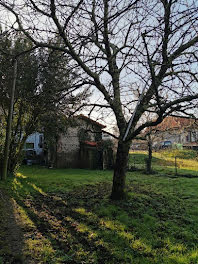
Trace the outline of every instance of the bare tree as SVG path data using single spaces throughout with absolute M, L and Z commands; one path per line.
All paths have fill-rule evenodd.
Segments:
M 52 48 L 65 52 L 72 58 L 71 63 L 78 71 L 82 78 L 82 85 L 88 83 L 94 86 L 103 96 L 104 100 L 97 103 L 97 107 L 106 108 L 113 112 L 119 131 L 117 154 L 113 180 L 112 199 L 120 199 L 124 197 L 125 191 L 125 177 L 130 141 L 139 134 L 144 128 L 158 124 L 168 115 L 173 112 L 184 113 L 195 104 L 198 97 L 197 86 L 198 31 L 198 2 L 194 0 L 156 0 L 152 1 L 134 0 L 73 0 L 67 1 L 43 0 L 10 1 L 0 0 L 1 8 L 8 11 L 14 16 L 13 27 L 23 32 L 36 46 Z M 149 121 L 140 121 L 145 112 L 155 113 L 156 119 Z M 58 36 L 61 41 L 61 45 L 56 43 L 54 36 Z M 133 113 L 129 127 L 128 115 Z M 136 99 L 138 94 L 138 102 Z

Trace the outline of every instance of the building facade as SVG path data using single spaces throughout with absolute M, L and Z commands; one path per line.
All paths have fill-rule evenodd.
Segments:
M 162 147 L 171 146 L 175 144 L 181 145 L 182 147 L 187 148 L 198 149 L 198 120 L 192 118 L 177 116 L 168 116 L 158 125 L 156 127 L 152 128 L 152 132 L 151 132 L 153 140 L 153 145 L 158 147 Z
M 102 162 L 103 164 L 101 144 L 102 138 L 102 130 L 105 126 L 83 115 L 78 115 L 80 116 L 75 117 L 75 121 L 73 126 L 67 128 L 65 133 L 60 134 L 56 144 L 54 153 L 49 153 L 49 161 L 53 167 L 62 168 L 81 168 L 100 169 L 103 167 Z
M 44 137 L 43 133 L 36 132 L 34 133 L 29 136 L 28 137 L 25 144 L 24 149 L 27 150 L 34 150 L 36 153 L 36 155 L 42 155 L 43 151 L 43 145 Z

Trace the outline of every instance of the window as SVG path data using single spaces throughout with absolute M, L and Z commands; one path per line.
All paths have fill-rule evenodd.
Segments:
M 39 137 L 39 143 L 42 144 L 43 142 L 43 136 L 41 134 Z
M 191 138 L 191 132 L 188 132 L 188 136 L 187 134 L 186 139 L 187 142 L 191 142 L 192 141 Z
M 43 147 L 43 136 L 41 134 L 39 137 L 39 142 L 38 147 L 41 148 Z
M 34 149 L 34 143 L 26 143 L 26 149 Z
M 198 141 L 198 133 L 196 131 L 192 131 L 192 142 L 194 142 Z

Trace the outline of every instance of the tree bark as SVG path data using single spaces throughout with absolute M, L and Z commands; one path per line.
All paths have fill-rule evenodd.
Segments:
M 23 152 L 22 152 L 25 142 L 28 137 L 27 133 L 22 139 L 17 145 L 18 145 L 18 149 L 17 150 L 15 146 L 12 150 L 12 146 L 10 146 L 9 160 L 8 165 L 8 171 L 12 174 L 14 174 L 19 165 L 21 165 L 23 157 Z
M 13 113 L 14 103 L 14 97 L 16 84 L 17 72 L 17 61 L 15 58 L 13 68 L 13 83 L 11 91 L 11 95 L 9 112 L 7 124 L 6 135 L 5 145 L 4 152 L 4 156 L 2 174 L 2 180 L 6 180 L 7 176 L 8 163 L 9 155 L 10 143 L 12 124 Z
M 124 199 L 126 195 L 125 190 L 126 173 L 128 162 L 129 150 L 130 146 L 130 142 L 124 142 L 120 140 L 119 139 L 116 157 L 116 162 L 114 168 L 113 184 L 112 188 L 111 199 L 115 200 L 119 200 Z
M 152 142 L 150 137 L 149 135 L 148 144 L 148 159 L 146 161 L 146 170 L 148 174 L 152 173 Z

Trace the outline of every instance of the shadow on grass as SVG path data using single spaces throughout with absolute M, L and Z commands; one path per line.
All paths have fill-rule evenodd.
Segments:
M 35 188 L 36 186 L 29 183 L 27 179 L 19 178 L 13 180 L 15 187 L 15 193 L 14 197 L 19 205 L 24 209 L 27 216 L 32 224 L 32 233 L 37 234 L 31 238 L 34 241 L 28 241 L 29 245 L 33 242 L 34 246 L 37 240 L 37 246 L 41 245 L 43 240 L 48 240 L 48 247 L 52 247 L 48 251 L 52 252 L 46 256 L 45 252 L 36 253 L 35 256 L 36 260 L 40 260 L 37 258 L 39 255 L 41 263 L 59 263 L 81 263 L 81 261 L 86 261 L 86 263 L 101 263 L 104 261 L 109 261 L 107 263 L 113 263 L 113 256 L 107 248 L 93 239 L 92 235 L 88 239 L 86 227 L 81 225 L 82 223 L 81 215 L 76 211 L 75 213 L 75 206 L 74 201 L 68 203 L 68 199 L 63 199 L 56 195 L 48 195 L 42 192 L 41 188 Z M 24 195 L 28 195 L 28 199 L 24 199 Z M 65 261 L 67 262 L 60 262 Z
M 25 241 L 29 248 L 29 252 L 37 263 L 113 263 L 166 263 L 172 263 L 172 257 L 176 259 L 174 263 L 179 263 L 179 255 L 183 256 L 185 262 L 192 246 L 198 242 L 198 236 L 188 235 L 188 227 L 192 224 L 186 213 L 183 201 L 174 196 L 169 196 L 158 192 L 154 192 L 145 186 L 141 186 L 137 184 L 129 188 L 129 198 L 127 201 L 117 202 L 109 201 L 109 196 L 111 188 L 110 184 L 105 183 L 79 188 L 67 193 L 53 193 L 47 194 L 35 185 L 29 182 L 27 178 L 18 177 L 13 180 L 12 184 L 14 192 L 14 197 L 19 206 L 23 209 L 26 216 L 28 239 Z
M 28 263 L 28 260 L 25 261 L 25 258 L 23 250 L 24 246 L 24 239 L 19 217 L 17 210 L 17 205 L 14 200 L 9 197 L 6 192 L 6 191 L 1 188 L 0 189 L 0 263 L 2 264 L 19 263 L 17 264 L 24 263 Z

